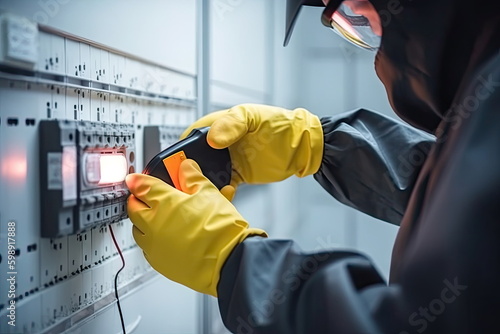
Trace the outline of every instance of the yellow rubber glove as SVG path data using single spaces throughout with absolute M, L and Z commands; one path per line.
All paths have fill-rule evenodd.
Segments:
M 301 177 L 316 173 L 320 167 L 323 154 L 323 131 L 319 118 L 302 108 L 291 110 L 270 106 L 254 104 L 242 104 L 229 109 L 211 113 L 201 118 L 191 125 L 180 137 L 185 138 L 191 130 L 198 127 L 211 126 L 207 136 L 207 140 L 210 146 L 217 149 L 229 147 L 233 171 L 233 175 L 230 185 L 220 190 L 227 198 L 231 200 L 237 186 L 241 183 L 257 184 L 275 182 L 283 180 L 294 174 Z
M 134 225 L 133 236 L 137 244 L 142 248 L 145 257 L 154 269 L 168 278 L 202 293 L 217 296 L 217 286 L 220 275 L 220 270 L 233 249 L 247 237 L 253 235 L 267 236 L 263 230 L 248 228 L 248 224 L 235 208 L 203 174 L 195 161 L 188 159 L 181 163 L 179 173 L 181 191 L 154 177 L 142 174 L 131 174 L 127 176 L 126 183 L 132 194 L 128 200 L 128 215 Z

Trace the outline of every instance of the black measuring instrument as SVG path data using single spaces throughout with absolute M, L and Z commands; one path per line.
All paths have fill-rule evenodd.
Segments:
M 213 149 L 207 142 L 207 135 L 209 127 L 193 129 L 188 136 L 172 145 L 159 153 L 153 158 L 149 162 L 144 169 L 143 174 L 154 176 L 162 180 L 175 188 L 180 189 L 178 177 L 179 166 L 182 161 L 186 159 L 192 159 L 196 161 L 200 167 L 204 175 L 219 189 L 229 184 L 231 179 L 231 161 L 228 149 Z

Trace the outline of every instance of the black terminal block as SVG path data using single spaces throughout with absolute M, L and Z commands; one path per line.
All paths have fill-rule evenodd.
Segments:
M 173 179 L 178 176 L 170 175 L 169 172 L 176 172 L 175 168 L 173 169 L 166 167 L 170 165 L 177 165 L 186 158 L 195 160 L 199 165 L 204 175 L 219 189 L 229 184 L 231 179 L 231 160 L 228 148 L 222 149 L 213 149 L 207 142 L 207 134 L 210 127 L 196 128 L 185 138 L 175 143 L 158 154 L 148 163 L 143 172 L 143 174 L 154 176 L 162 180 L 171 186 L 176 187 L 175 183 Z M 177 157 L 171 162 L 171 157 Z
M 99 225 L 104 225 L 127 218 L 126 203 L 129 192 L 124 181 L 127 174 L 135 171 L 135 131 L 132 124 L 105 123 L 87 121 L 65 120 L 42 120 L 39 124 L 40 198 L 41 214 L 41 237 L 54 238 L 77 233 Z

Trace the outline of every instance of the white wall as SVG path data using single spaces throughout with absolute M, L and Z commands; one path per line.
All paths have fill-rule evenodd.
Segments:
M 384 88 L 376 76 L 373 63 L 375 54 L 352 46 L 320 23 L 321 8 L 303 7 L 290 42 L 286 48 L 282 47 L 285 24 L 285 0 L 275 1 L 269 13 L 263 13 L 262 1 L 252 1 L 253 11 L 248 6 L 248 1 L 242 1 L 230 11 L 226 11 L 222 17 L 215 17 L 214 60 L 213 73 L 237 92 L 237 87 L 250 87 L 258 91 L 261 80 L 267 76 L 262 74 L 263 69 L 272 69 L 267 78 L 271 97 L 270 104 L 288 108 L 304 107 L 318 116 L 329 116 L 362 107 L 375 110 L 390 116 L 395 116 L 388 103 Z M 328 194 L 310 175 L 302 180 L 294 177 L 279 183 L 262 186 L 247 186 L 240 190 L 235 199 L 236 206 L 251 225 L 265 228 L 273 238 L 294 238 L 304 249 L 331 248 L 348 248 L 363 252 L 372 258 L 384 276 L 388 277 L 392 247 L 398 227 L 375 219 L 341 204 Z M 226 97 L 228 102 L 266 102 L 264 98 L 248 93 L 233 100 Z M 269 54 L 268 64 L 248 58 L 254 54 Z M 273 26 L 271 35 L 261 28 L 267 24 L 261 18 L 272 17 Z M 252 29 L 241 30 L 242 22 L 248 22 L 248 16 L 253 19 Z M 236 48 L 238 57 L 232 58 L 228 55 Z M 244 75 L 250 70 L 255 73 L 251 75 Z M 266 39 L 269 44 L 266 49 Z
M 128 0 L 124 1 L 96 0 L 0 0 L 0 10 L 6 10 L 12 13 L 24 16 L 35 21 L 109 46 L 151 60 L 160 64 L 193 74 L 196 74 L 196 38 L 195 34 L 196 20 L 195 0 L 170 1 L 160 0 Z
M 289 45 L 296 51 L 291 71 L 295 74 L 295 106 L 304 107 L 318 116 L 330 116 L 361 107 L 378 111 L 390 116 L 395 116 L 388 103 L 384 88 L 376 76 L 373 63 L 375 54 L 352 46 L 321 24 L 320 19 L 322 8 L 304 7 L 299 17 Z M 393 242 L 397 231 L 397 227 L 375 219 L 339 203 L 333 198 L 310 176 L 298 182 L 300 222 L 293 236 L 305 249 L 313 249 L 329 247 L 355 249 L 365 253 L 372 258 L 384 275 L 388 277 Z
M 211 99 L 214 106 L 227 105 L 233 105 L 246 102 L 263 103 L 270 99 L 269 88 L 270 61 L 269 56 L 269 31 L 271 20 L 269 10 L 272 4 L 267 1 L 234 1 L 220 0 L 211 2 L 212 6 L 211 19 L 211 55 L 210 59 L 211 91 Z

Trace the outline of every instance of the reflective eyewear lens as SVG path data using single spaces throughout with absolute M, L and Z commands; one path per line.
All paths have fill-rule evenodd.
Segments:
M 349 0 L 343 2 L 333 14 L 328 14 L 328 7 L 326 8 L 322 18 L 323 24 L 329 27 L 339 35 L 351 43 L 363 49 L 374 51 L 378 50 L 381 40 L 381 32 L 380 18 L 377 12 L 369 2 L 365 0 Z

